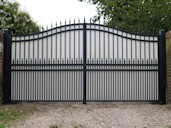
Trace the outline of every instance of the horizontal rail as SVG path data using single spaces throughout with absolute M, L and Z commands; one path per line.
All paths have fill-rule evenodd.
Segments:
M 86 71 L 105 71 L 103 72 L 112 71 L 122 71 L 120 72 L 125 71 L 146 71 L 144 72 L 158 71 L 158 69 L 86 69 Z M 72 71 L 85 71 L 82 69 L 11 69 L 11 71 L 25 71 L 23 72 L 28 71 L 34 71 L 32 72 L 39 71 L 50 71 L 54 72 L 55 71 L 67 71 L 65 72 Z
M 54 35 L 67 32 L 74 31 L 83 31 L 84 28 L 72 28 L 64 30 L 59 30 L 61 31 L 56 32 L 43 36 L 41 35 L 44 33 L 48 33 L 49 31 L 53 31 L 55 28 L 48 31 L 45 31 L 40 33 L 27 35 L 11 35 L 14 37 L 20 37 L 33 36 L 40 35 L 43 37 L 39 37 L 39 36 L 35 38 L 33 37 L 32 39 L 20 40 L 22 39 L 18 40 L 12 40 L 12 42 L 27 42 L 37 40 L 43 39 Z M 97 31 L 111 34 L 127 39 L 138 41 L 142 42 L 146 42 L 151 43 L 149 42 L 154 42 L 158 43 L 158 40 L 154 40 L 142 39 L 138 39 L 125 36 L 122 34 L 119 34 L 108 30 L 102 29 L 104 30 L 97 28 L 86 28 L 86 30 L 93 31 Z M 142 35 L 138 35 L 129 33 L 119 30 L 113 28 L 107 27 L 103 25 L 93 24 L 85 24 L 87 25 L 91 25 L 89 26 L 93 25 L 105 27 L 111 29 L 122 32 L 123 33 L 123 32 L 127 34 L 130 34 L 136 36 L 140 36 Z M 83 26 L 83 24 L 81 23 L 79 24 L 75 24 L 69 25 L 58 27 L 55 29 L 59 29 L 65 27 L 65 28 L 69 26 L 76 26 L 78 25 Z M 157 39 L 157 36 L 143 36 L 146 37 L 154 37 L 152 38 L 156 37 Z
M 158 100 L 85 100 L 88 102 L 116 102 L 114 103 L 119 102 L 144 102 L 147 103 L 145 102 L 157 103 L 160 101 Z M 82 100 L 12 100 L 12 102 L 29 101 L 27 102 L 82 102 Z
M 83 66 L 83 64 L 11 64 L 11 66 L 18 66 L 16 67 L 21 66 Z M 85 64 L 88 66 L 142 66 L 140 67 L 145 66 L 158 66 L 158 64 Z
M 73 24 L 67 24 L 55 27 L 48 30 L 47 30 L 40 32 L 28 34 L 20 34 L 12 35 L 13 37 L 28 36 L 38 35 L 41 34 L 52 31 L 56 29 L 64 28 L 65 27 L 76 26 L 80 25 L 81 26 L 82 25 L 83 27 L 84 23 L 73 23 L 75 24 L 71 23 Z M 142 34 L 141 35 L 136 33 L 129 32 L 124 30 L 113 27 L 109 27 L 102 24 L 92 23 L 86 23 L 86 25 L 89 25 L 94 26 L 92 25 L 96 26 L 105 27 L 116 30 L 117 31 L 123 32 L 129 34 L 137 36 L 141 36 L 152 37 L 159 37 L 156 35 Z

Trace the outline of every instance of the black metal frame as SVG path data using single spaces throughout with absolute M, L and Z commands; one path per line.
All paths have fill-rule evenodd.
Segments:
M 3 39 L 4 39 L 4 51 L 3 66 L 3 103 L 7 104 L 10 103 L 11 103 L 11 41 L 12 43 L 11 36 L 11 32 L 12 31 L 8 30 L 6 31 L 5 31 Z
M 83 35 L 83 59 L 84 57 L 83 62 L 83 70 L 84 68 L 83 77 L 83 104 L 86 104 L 86 77 L 87 79 L 86 74 L 86 62 L 87 52 L 86 54 L 87 49 L 86 42 L 87 44 L 86 37 L 87 37 L 86 32 L 86 25 L 84 22 Z
M 166 51 L 165 36 L 165 30 L 160 30 L 159 35 L 159 48 L 158 46 L 159 50 L 159 55 L 158 53 L 159 57 L 159 103 L 162 104 L 166 104 Z
M 104 71 L 105 73 L 111 71 L 118 71 L 123 72 L 127 71 L 132 72 L 136 71 L 141 72 L 147 71 L 150 72 L 159 72 L 159 98 L 158 102 L 161 104 L 165 104 L 166 102 L 166 72 L 165 41 L 165 33 L 162 29 L 160 32 L 158 40 L 158 51 L 159 61 L 157 64 L 157 60 L 155 63 L 147 60 L 147 62 L 140 62 L 139 60 L 135 62 L 135 60 L 130 60 L 127 62 L 124 60 L 120 61 L 116 60 L 111 60 L 111 62 L 108 60 L 101 62 L 101 60 L 87 60 L 87 31 L 90 30 L 90 31 L 95 30 L 100 32 L 104 32 L 108 33 L 108 37 L 110 33 L 111 34 L 124 38 L 129 39 L 136 41 L 147 41 L 147 40 L 143 39 L 138 39 L 130 37 L 124 36 L 122 30 L 122 35 L 121 35 L 117 33 L 112 33 L 108 27 L 108 32 L 106 29 L 102 30 L 94 28 L 92 28 L 91 29 L 91 25 L 96 25 L 98 24 L 86 23 L 82 23 L 75 24 L 75 22 L 74 25 L 83 25 L 83 28 L 75 28 L 67 30 L 66 29 L 66 27 L 69 27 L 74 24 L 66 25 L 59 27 L 60 31 L 55 33 L 52 33 L 52 30 L 55 30 L 56 28 L 51 29 L 43 32 L 49 32 L 51 32 L 51 34 L 44 36 L 43 33 L 38 33 L 43 35 L 40 37 L 34 38 L 35 34 L 30 34 L 28 39 L 20 40 L 16 40 L 12 41 L 12 36 L 14 37 L 29 36 L 27 35 L 11 35 L 11 31 L 6 31 L 4 34 L 4 66 L 3 89 L 4 95 L 3 102 L 6 103 L 11 103 L 11 73 L 12 71 L 17 72 L 21 71 L 23 72 L 27 71 L 28 72 L 33 72 L 33 82 L 37 83 L 36 82 L 34 76 L 36 71 L 51 71 L 51 77 L 54 71 L 59 71 L 60 75 L 62 71 L 72 71 L 76 72 L 79 71 L 83 72 L 83 104 L 86 104 L 87 98 L 87 72 L 100 71 Z M 42 39 L 42 44 L 44 38 L 50 37 L 53 35 L 71 31 L 75 31 L 77 30 L 83 30 L 83 60 L 80 61 L 82 62 L 77 62 L 77 60 L 73 62 L 69 63 L 70 60 L 63 64 L 63 60 L 56 60 L 56 64 L 53 59 L 49 60 L 44 60 L 39 62 L 39 60 L 31 60 L 30 63 L 27 59 L 26 62 L 22 61 L 14 60 L 17 62 L 11 61 L 11 48 L 12 42 L 20 42 L 33 41 L 38 39 Z M 152 40 L 148 40 L 148 41 L 152 43 L 157 41 Z M 42 78 L 45 78 L 44 73 L 42 73 Z M 60 30 L 64 26 L 65 30 Z M 121 74 L 119 75 L 123 77 L 123 73 L 119 73 Z M 30 36 L 33 36 L 33 38 L 34 39 L 30 39 Z M 93 66 L 97 67 L 94 69 L 91 67 Z M 138 79 L 140 79 L 139 72 L 138 75 Z M 89 24 L 90 28 L 86 28 Z M 65 36 L 65 44 L 66 42 L 66 34 Z M 99 28 L 104 25 L 98 25 L 100 27 Z M 61 68 L 63 67 L 67 67 L 65 69 Z M 42 67 L 37 69 L 36 68 L 36 67 Z M 55 66 L 59 66 L 56 69 Z M 77 68 L 78 66 L 83 68 Z M 60 41 L 61 39 L 61 34 L 60 36 Z M 74 41 L 75 39 L 75 34 L 74 36 Z M 157 67 L 153 69 L 152 67 Z M 20 68 L 20 67 L 24 67 L 25 68 Z M 48 48 L 48 44 L 47 42 L 47 46 Z M 123 57 L 123 53 L 122 51 L 122 55 Z M 14 69 L 11 67 L 15 67 Z M 103 77 L 107 77 L 107 75 L 105 76 Z M 105 36 L 104 39 L 105 41 Z M 66 48 L 65 51 L 66 53 Z M 34 50 L 33 53 L 35 52 Z M 52 56 L 52 51 L 51 54 Z M 28 67 L 33 67 L 31 68 Z M 49 67 L 47 68 L 44 67 Z M 113 67 L 111 68 L 108 67 Z M 116 67 L 121 67 L 119 68 Z M 128 74 L 131 75 L 133 74 Z

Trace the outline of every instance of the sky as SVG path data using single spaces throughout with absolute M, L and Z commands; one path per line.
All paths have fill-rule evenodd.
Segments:
M 79 17 L 82 21 L 83 20 L 85 16 L 87 20 L 88 20 L 95 15 L 96 15 L 96 6 L 88 3 L 82 2 L 77 1 L 79 0 L 15 0 L 20 3 L 21 7 L 21 9 L 23 9 L 28 12 L 35 21 L 37 21 L 38 24 L 42 26 L 50 26 L 51 24 L 55 25 L 57 21 L 58 24 L 61 20 L 63 22 L 66 20 L 68 23 L 70 18 L 72 22 L 73 21 L 75 17 L 76 21 Z

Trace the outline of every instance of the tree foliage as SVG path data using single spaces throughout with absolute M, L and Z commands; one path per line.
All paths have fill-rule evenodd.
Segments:
M 0 31 L 2 32 L 6 29 L 10 29 L 14 32 L 12 33 L 18 33 L 22 34 L 26 33 L 35 32 L 39 31 L 39 27 L 36 22 L 32 19 L 28 12 L 21 10 L 20 7 L 19 3 L 15 2 L 11 2 L 7 0 L 1 0 L 0 3 Z
M 157 34 L 160 29 L 164 29 L 167 30 L 171 29 L 171 0 L 78 0 L 80 1 L 84 1 L 92 3 L 97 5 L 97 14 L 94 18 L 95 22 L 96 21 L 100 20 L 101 17 L 104 17 L 105 21 L 105 23 L 111 26 L 129 31 L 136 33 L 143 34 Z

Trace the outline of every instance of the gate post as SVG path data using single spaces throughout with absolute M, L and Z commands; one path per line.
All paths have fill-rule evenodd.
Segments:
M 86 34 L 86 24 L 84 19 L 83 32 L 83 104 L 86 104 L 86 56 L 87 58 L 86 53 L 87 55 L 86 50 L 87 52 L 86 43 L 86 37 L 87 39 Z
M 167 81 L 166 90 L 166 98 L 167 102 L 166 100 L 167 103 L 171 103 L 171 31 L 168 31 L 166 34 L 166 63 L 167 61 L 166 66 L 167 67 L 166 70 Z
M 166 104 L 166 52 L 165 37 L 165 32 L 164 30 L 160 30 L 159 35 L 159 39 L 158 52 L 158 56 L 159 62 L 158 60 L 159 68 L 159 103 L 162 104 Z
M 11 32 L 12 31 L 8 30 L 6 32 L 5 30 L 4 37 L 4 51 L 3 66 L 3 102 L 4 104 L 8 104 L 11 103 L 11 43 L 12 41 Z

